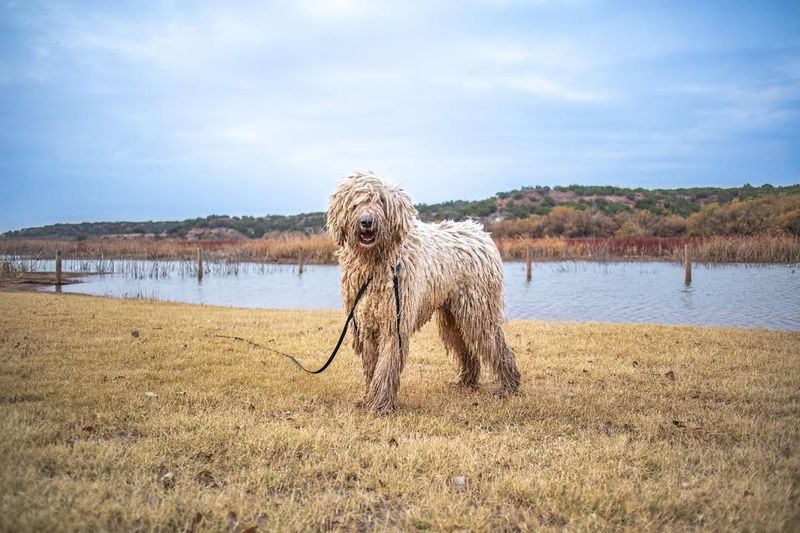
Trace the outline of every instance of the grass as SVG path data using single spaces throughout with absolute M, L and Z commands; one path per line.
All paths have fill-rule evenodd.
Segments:
M 354 407 L 361 385 L 359 365 L 348 347 L 325 374 L 315 377 L 300 374 L 289 361 L 214 334 L 237 335 L 301 354 L 311 366 L 324 360 L 343 320 L 343 312 L 259 311 L 35 293 L 0 293 L 0 530 L 5 531 L 222 531 L 346 529 L 513 530 L 523 529 L 708 530 L 799 530 L 800 518 L 800 334 L 768 331 L 656 326 L 511 322 L 506 330 L 524 376 L 523 395 L 504 401 L 493 398 L 490 384 L 471 394 L 449 388 L 455 372 L 430 324 L 415 339 L 403 377 L 399 415 L 379 419 Z

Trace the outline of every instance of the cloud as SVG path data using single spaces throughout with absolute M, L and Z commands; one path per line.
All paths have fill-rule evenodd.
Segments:
M 447 74 L 449 83 L 457 90 L 490 94 L 513 92 L 546 99 L 580 103 L 599 102 L 610 98 L 605 92 L 591 85 L 592 75 L 590 66 L 586 60 L 586 55 L 577 44 L 568 42 L 563 39 L 556 41 L 546 41 L 532 39 L 514 40 L 504 37 L 485 37 L 481 39 L 472 39 L 459 43 L 458 48 L 449 55 L 456 58 Z
M 600 93 L 567 86 L 555 80 L 533 73 L 514 73 L 509 74 L 466 77 L 458 81 L 461 87 L 470 90 L 484 92 L 494 92 L 500 90 L 516 91 L 530 95 L 554 99 L 576 102 L 598 102 L 607 98 Z
M 386 2 L 369 2 L 361 0 L 300 0 L 296 2 L 296 6 L 301 13 L 307 18 L 319 21 L 325 21 L 338 24 L 345 23 L 353 19 L 373 16 L 377 13 L 384 12 L 382 8 L 386 9 L 390 7 Z
M 797 121 L 800 116 L 800 80 L 789 79 L 775 82 L 727 84 L 692 84 L 675 87 L 674 92 L 685 94 L 703 100 L 703 105 L 696 105 L 702 112 L 703 123 L 698 124 L 697 130 L 718 134 L 723 130 L 734 131 L 761 129 L 771 129 Z
M 197 12 L 188 17 L 169 15 L 164 18 L 151 16 L 133 20 L 99 15 L 85 19 L 72 18 L 69 26 L 63 29 L 61 37 L 66 46 L 75 50 L 77 54 L 84 56 L 94 54 L 97 60 L 111 62 L 122 60 L 127 63 L 139 63 L 162 70 L 183 73 L 202 70 L 233 55 L 279 43 L 285 30 L 281 29 L 262 13 L 251 18 L 243 14 L 216 8 Z

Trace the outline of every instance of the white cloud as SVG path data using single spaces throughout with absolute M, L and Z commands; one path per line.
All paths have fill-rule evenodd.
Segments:
M 603 94 L 569 86 L 552 79 L 533 73 L 507 74 L 467 77 L 457 81 L 463 87 L 469 90 L 485 92 L 492 92 L 500 90 L 509 90 L 546 98 L 577 102 L 598 102 L 607 99 Z
M 259 16 L 252 19 L 219 10 L 198 13 L 187 19 L 167 19 L 121 20 L 105 17 L 101 17 L 90 24 L 86 21 L 76 22 L 61 37 L 65 45 L 83 53 L 108 55 L 110 62 L 121 59 L 127 62 L 138 62 L 168 71 L 182 72 L 202 70 L 212 63 L 223 61 L 232 54 L 276 43 L 281 38 L 274 26 Z
M 496 8 L 506 8 L 510 6 L 521 7 L 538 7 L 556 5 L 565 5 L 574 6 L 583 5 L 591 3 L 591 0 L 470 0 L 470 2 L 481 6 Z
M 342 19 L 347 19 L 364 14 L 365 10 L 369 7 L 368 3 L 358 0 L 302 0 L 297 2 L 298 8 L 308 16 L 315 18 L 336 19 L 341 22 Z
M 516 66 L 533 67 L 550 71 L 573 72 L 586 70 L 591 66 L 587 60 L 587 51 L 578 47 L 576 43 L 563 39 L 554 41 L 531 39 L 526 42 L 515 41 L 500 37 L 469 40 L 461 43 L 460 47 L 464 50 L 463 55 L 471 57 L 477 63 L 502 67 L 512 67 Z
M 767 83 L 727 84 L 689 84 L 676 87 L 673 91 L 703 98 L 705 102 L 696 108 L 703 119 L 702 123 L 696 125 L 695 130 L 718 134 L 724 130 L 737 131 L 759 128 L 772 128 L 800 117 L 800 111 L 793 103 L 800 101 L 800 81 L 789 80 L 781 82 Z
M 531 38 L 514 40 L 506 37 L 488 37 L 480 39 L 473 38 L 462 42 L 451 56 L 456 58 L 448 74 L 451 85 L 472 92 L 495 93 L 499 91 L 510 91 L 543 98 L 573 102 L 598 102 L 609 99 L 605 91 L 592 86 L 591 81 L 593 77 L 591 66 L 587 59 L 588 54 L 576 43 L 561 39 L 556 41 Z

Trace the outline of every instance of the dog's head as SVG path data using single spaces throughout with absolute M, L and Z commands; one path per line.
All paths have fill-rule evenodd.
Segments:
M 417 213 L 407 194 L 399 188 L 386 184 L 378 177 L 371 173 L 358 173 L 341 181 L 330 198 L 327 213 L 327 228 L 339 246 L 347 246 L 362 254 L 381 254 L 393 249 L 403 241 L 410 230 Z

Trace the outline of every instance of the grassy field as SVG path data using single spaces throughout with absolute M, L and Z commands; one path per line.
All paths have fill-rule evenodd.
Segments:
M 542 527 L 551 529 L 798 530 L 800 522 L 800 333 L 652 326 L 588 325 L 511 322 L 506 330 L 524 376 L 523 395 L 504 401 L 493 398 L 490 384 L 468 394 L 447 386 L 456 373 L 430 325 L 415 339 L 400 391 L 400 413 L 379 419 L 354 407 L 361 388 L 360 366 L 348 347 L 325 374 L 315 377 L 302 374 L 287 360 L 214 335 L 237 335 L 301 354 L 310 366 L 322 361 L 336 338 L 344 314 L 335 312 L 258 311 L 31 293 L 0 293 L 0 530 L 229 531 L 343 529 L 515 530 Z

